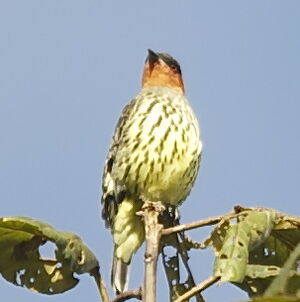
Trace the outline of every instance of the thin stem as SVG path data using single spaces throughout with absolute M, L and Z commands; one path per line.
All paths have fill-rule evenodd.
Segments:
M 100 268 L 98 266 L 90 271 L 90 275 L 94 277 L 102 302 L 110 302 L 110 299 L 104 282 L 101 276 L 100 272 Z
M 174 301 L 175 302 L 181 302 L 185 301 L 194 296 L 198 293 L 201 292 L 215 283 L 220 279 L 220 277 L 212 276 L 207 279 L 191 289 L 181 296 Z
M 234 216 L 237 214 L 234 212 L 230 212 L 230 213 L 223 215 L 221 215 L 206 219 L 197 221 L 191 223 L 183 224 L 165 229 L 162 230 L 161 235 L 164 236 L 177 232 L 186 231 L 184 230 L 189 230 L 200 227 L 205 226 L 213 225 L 216 224 L 226 217 Z

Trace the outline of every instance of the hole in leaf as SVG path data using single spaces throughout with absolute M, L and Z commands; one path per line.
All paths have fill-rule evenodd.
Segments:
M 221 254 L 220 257 L 220 259 L 228 259 L 227 255 L 225 254 Z
M 235 243 L 237 238 L 235 237 L 233 237 L 230 239 L 233 244 Z
M 39 247 L 39 251 L 42 258 L 46 259 L 48 258 L 52 259 L 56 259 L 55 255 L 55 251 L 56 247 L 55 244 L 49 241 L 47 241 L 44 245 Z
M 32 276 L 29 280 L 29 282 L 33 284 L 35 281 L 35 280 Z
M 165 255 L 170 258 L 172 257 L 172 255 L 176 254 L 176 249 L 174 247 L 170 246 L 165 246 L 163 249 Z
M 24 276 L 26 272 L 26 271 L 25 269 L 21 269 L 21 270 L 17 272 L 16 277 L 16 282 L 20 287 L 22 284 L 22 278 L 21 280 L 22 276 Z

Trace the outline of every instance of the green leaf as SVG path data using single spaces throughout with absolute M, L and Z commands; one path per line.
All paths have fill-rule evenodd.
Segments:
M 283 270 L 283 266 L 290 257 L 291 253 L 300 242 L 300 217 L 283 214 L 272 209 L 258 208 L 243 209 L 240 206 L 239 211 L 235 217 L 221 221 L 218 226 L 214 229 L 210 237 L 204 242 L 204 246 L 213 246 L 216 256 L 214 268 L 214 274 L 221 277 L 221 281 L 227 281 L 231 282 L 247 292 L 251 296 L 262 296 L 273 280 L 279 276 L 289 277 L 287 284 L 282 288 L 275 286 L 275 288 L 281 289 L 280 293 L 292 297 L 297 296 L 300 289 L 300 274 L 297 270 L 297 265 L 294 260 L 288 269 Z M 280 279 L 280 284 L 283 284 L 284 279 Z
M 72 275 L 75 273 L 81 274 L 88 273 L 99 266 L 97 259 L 76 234 L 57 231 L 50 225 L 40 221 L 25 217 L 2 217 L 0 221 L 0 272 L 6 280 L 16 285 L 25 287 L 33 291 L 46 294 L 52 294 L 61 293 L 74 287 L 79 281 Z M 48 241 L 53 242 L 56 246 L 55 255 L 55 259 L 42 259 L 38 248 Z
M 214 268 L 214 274 L 221 277 L 221 282 L 227 281 L 234 282 L 242 282 L 245 277 L 249 255 L 249 251 L 253 249 L 256 246 L 261 244 L 268 236 L 273 228 L 274 220 L 276 216 L 274 211 L 256 210 L 258 211 L 244 211 L 237 216 L 238 221 L 235 224 L 222 222 L 221 227 L 223 228 L 218 228 L 216 232 L 214 232 L 212 236 L 219 238 L 219 241 L 212 239 L 211 243 L 215 244 L 216 258 Z
M 292 253 L 295 248 L 300 242 L 300 222 L 299 217 L 291 216 L 278 212 L 276 216 L 274 227 L 269 237 L 259 246 L 250 252 L 248 265 L 261 265 L 265 266 L 265 271 L 269 270 L 270 274 L 268 276 L 264 275 L 259 272 L 254 279 L 253 276 L 247 275 L 243 282 L 240 284 L 235 284 L 247 291 L 250 296 L 262 295 L 270 286 L 273 280 L 282 277 L 286 278 L 289 277 L 288 283 L 286 285 L 283 290 L 279 285 L 274 286 L 277 290 L 281 289 L 281 293 L 287 295 L 297 296 L 300 289 L 300 275 L 297 269 L 297 263 L 293 262 L 285 272 L 283 270 L 284 265 L 288 262 L 289 257 L 292 257 Z M 283 285 L 284 283 L 282 278 L 279 284 Z M 271 272 L 275 274 L 271 277 Z
M 288 287 L 290 288 L 292 284 L 294 283 L 290 280 L 296 276 L 297 281 L 298 282 L 294 284 L 299 286 L 296 286 L 295 291 L 296 289 L 296 294 L 300 299 L 299 280 L 299 275 L 297 271 L 297 266 L 298 266 L 297 262 L 300 257 L 300 244 L 297 245 L 297 246 L 290 255 L 288 259 L 284 265 L 282 269 L 282 271 L 274 280 L 264 294 L 264 297 L 270 297 L 284 294 L 288 292 Z

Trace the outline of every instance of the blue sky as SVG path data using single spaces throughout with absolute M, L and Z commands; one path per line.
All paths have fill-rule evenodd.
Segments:
M 100 218 L 100 182 L 103 164 L 114 127 L 122 108 L 140 90 L 140 79 L 147 48 L 170 53 L 181 63 L 188 97 L 200 121 L 204 148 L 199 176 L 191 195 L 181 208 L 182 221 L 188 222 L 227 212 L 236 204 L 270 207 L 299 216 L 300 144 L 299 140 L 300 58 L 300 2 L 296 0 L 282 1 L 273 0 L 231 1 L 138 1 L 18 0 L 0 2 L 0 186 L 0 216 L 15 215 L 30 216 L 47 222 L 59 229 L 78 233 L 100 259 L 103 276 L 108 284 L 111 255 L 111 237 Z M 32 293 L 27 290 L 13 286 L 0 277 L 1 296 L 14 301 L 88 301 L 99 301 L 96 288 L 88 276 L 81 276 L 79 285 L 69 292 L 51 297 Z M 205 294 L 207 301 L 231 301 L 247 298 L 240 290 L 229 285 L 211 287 Z M 212 251 L 192 253 L 192 265 L 198 282 L 209 276 L 212 268 Z M 139 253 L 132 269 L 132 287 L 139 285 L 141 253 Z M 160 301 L 164 301 L 165 280 L 161 274 L 159 281 Z M 209 229 L 191 232 L 195 239 L 200 240 L 207 236 Z

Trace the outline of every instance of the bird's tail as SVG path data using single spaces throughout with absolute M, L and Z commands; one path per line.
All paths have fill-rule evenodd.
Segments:
M 117 258 L 115 252 L 115 248 L 113 258 L 111 272 L 111 284 L 116 294 L 118 294 L 127 290 L 129 278 L 129 269 L 130 263 L 126 263 L 122 261 L 122 259 Z
M 111 279 L 112 286 L 118 293 L 125 291 L 128 283 L 128 268 L 133 255 L 142 244 L 145 236 L 144 231 L 144 227 L 140 216 L 136 214 L 141 208 L 140 202 L 127 197 L 125 197 L 118 207 L 118 211 L 114 218 L 113 231 L 112 229 L 115 247 L 114 245 L 114 253 L 112 266 Z

